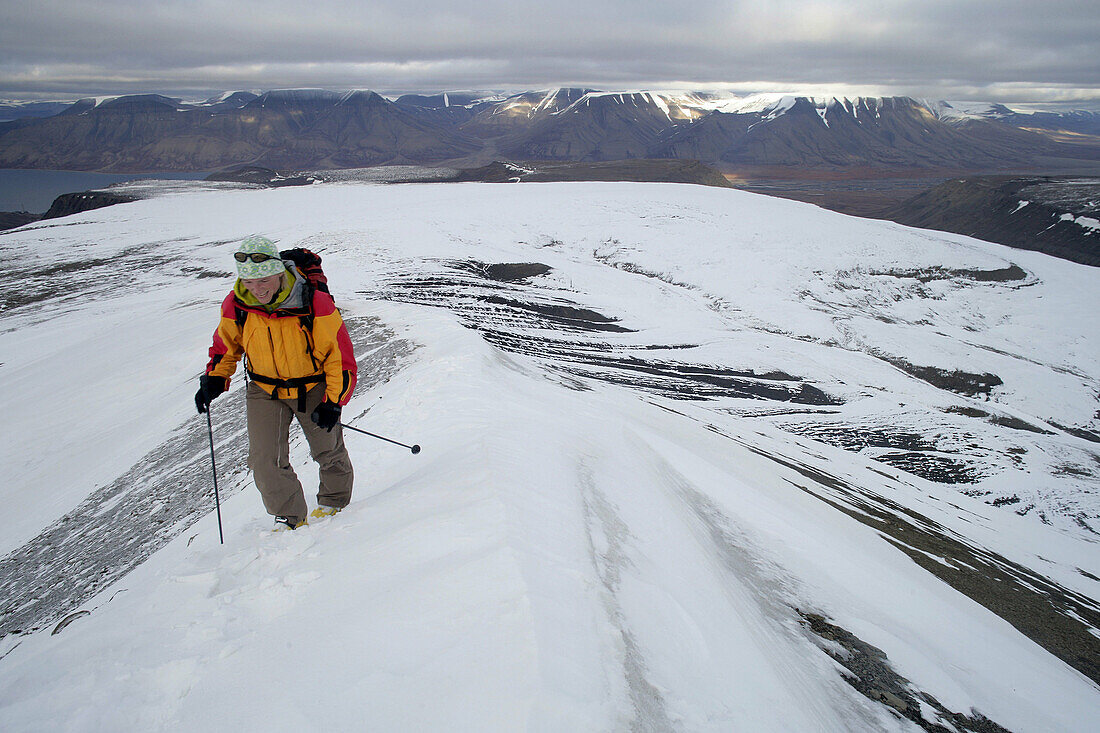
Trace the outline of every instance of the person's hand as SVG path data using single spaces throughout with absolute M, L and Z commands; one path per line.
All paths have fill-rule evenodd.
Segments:
M 324 401 L 316 408 L 311 415 L 311 420 L 321 428 L 330 432 L 339 422 L 342 410 L 340 405 L 330 402 Z
M 223 377 L 218 377 L 205 374 L 200 377 L 200 387 L 195 396 L 195 403 L 199 414 L 203 414 L 207 411 L 212 400 L 227 390 L 227 380 Z

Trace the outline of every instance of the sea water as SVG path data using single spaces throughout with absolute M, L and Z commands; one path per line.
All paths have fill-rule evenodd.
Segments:
M 109 174 L 79 171 L 45 170 L 0 169 L 0 211 L 26 211 L 39 214 L 46 212 L 55 198 L 61 194 L 103 188 L 112 184 L 141 179 L 189 180 L 200 180 L 208 176 L 207 172 L 128 174 Z

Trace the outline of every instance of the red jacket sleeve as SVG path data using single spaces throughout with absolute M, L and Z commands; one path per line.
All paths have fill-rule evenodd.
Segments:
M 323 361 L 323 367 L 326 377 L 326 400 L 341 405 L 347 404 L 351 397 L 357 381 L 357 366 L 350 337 L 341 316 L 330 295 L 321 291 L 314 291 L 314 310 L 313 333 L 315 352 Z
M 209 359 L 206 369 L 206 373 L 215 376 L 225 377 L 227 385 L 235 372 L 236 366 L 242 354 L 241 329 L 236 320 L 236 313 L 234 296 L 231 292 L 222 303 L 219 325 L 213 335 L 212 344 L 209 350 Z

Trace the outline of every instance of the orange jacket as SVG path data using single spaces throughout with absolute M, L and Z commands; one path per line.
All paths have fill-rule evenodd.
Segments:
M 228 385 L 242 354 L 246 355 L 246 371 L 261 388 L 280 399 L 301 399 L 303 383 L 306 390 L 322 382 L 326 384 L 325 400 L 342 406 L 349 401 L 356 382 L 357 368 L 349 335 L 330 294 L 306 286 L 303 295 L 312 299 L 311 307 L 277 307 L 270 313 L 263 306 L 252 303 L 239 284 L 222 302 L 220 322 L 214 334 L 206 374 L 225 378 Z M 288 380 L 300 380 L 288 386 Z

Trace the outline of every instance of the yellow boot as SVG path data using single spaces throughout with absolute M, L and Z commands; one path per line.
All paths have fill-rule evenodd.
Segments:
M 321 519 L 332 516 L 341 511 L 341 508 L 320 505 L 309 514 L 310 518 L 317 519 Z

